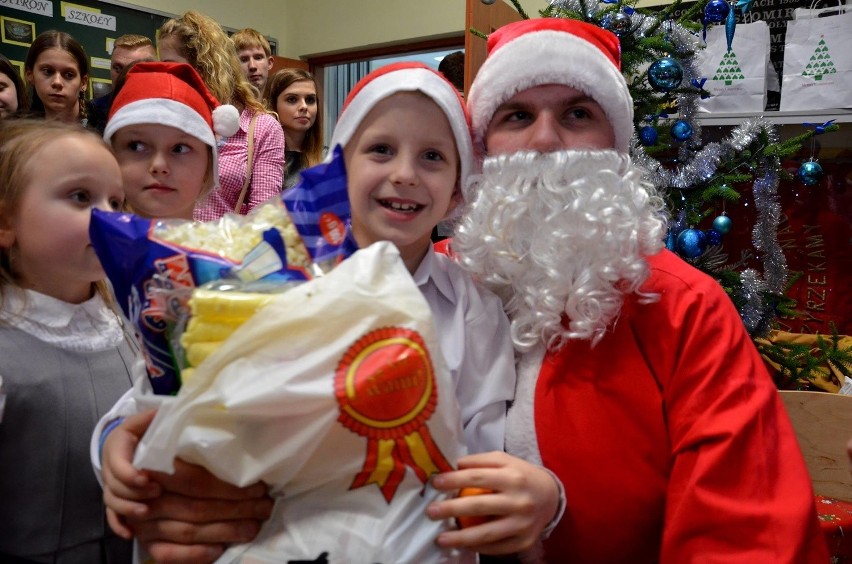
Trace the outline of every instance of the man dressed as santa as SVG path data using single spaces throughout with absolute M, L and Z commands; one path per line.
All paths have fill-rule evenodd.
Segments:
M 506 454 L 492 453 L 462 458 L 459 471 L 440 475 L 434 482 L 447 490 L 475 485 L 494 493 L 448 500 L 429 508 L 430 517 L 489 515 L 497 517 L 482 525 L 440 534 L 439 543 L 495 554 L 534 548 L 528 559 L 555 562 L 828 562 L 827 549 L 817 522 L 810 481 L 790 423 L 773 384 L 734 307 L 718 283 L 664 249 L 663 201 L 632 164 L 628 153 L 633 129 L 633 103 L 620 69 L 620 45 L 614 34 L 575 20 L 552 18 L 514 22 L 489 35 L 487 57 L 467 95 L 475 141 L 484 156 L 481 173 L 466 189 L 468 208 L 457 229 L 453 247 L 464 267 L 504 299 L 519 360 L 517 395 L 508 417 Z M 564 488 L 558 510 L 555 480 L 548 484 L 538 467 L 549 469 Z M 543 546 L 535 546 L 543 527 L 550 523 Z

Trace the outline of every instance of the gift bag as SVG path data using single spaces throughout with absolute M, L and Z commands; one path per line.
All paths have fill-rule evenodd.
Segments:
M 762 20 L 753 23 L 736 25 L 736 34 L 732 43 L 732 49 L 728 51 L 724 25 L 711 26 L 707 31 L 706 47 L 698 53 L 696 58 L 700 76 L 708 78 L 703 88 L 712 95 L 699 101 L 699 112 L 761 112 L 765 109 L 770 50 L 770 34 L 768 24 Z
M 852 21 L 852 11 L 840 15 L 792 20 L 788 22 L 786 33 L 780 111 L 819 110 L 852 107 Z
M 426 505 L 445 496 L 428 482 L 432 474 L 452 469 L 465 450 L 460 415 L 450 374 L 444 365 L 428 305 L 391 243 L 379 243 L 359 251 L 327 274 L 274 296 L 208 356 L 174 397 L 166 399 L 140 443 L 134 463 L 138 467 L 170 472 L 175 457 L 204 466 L 220 478 L 242 486 L 260 480 L 269 484 L 277 505 L 253 543 L 230 547 L 219 562 L 277 562 L 322 560 L 329 563 L 358 562 L 458 562 L 463 557 L 438 548 L 434 539 L 452 523 L 431 521 L 425 514 Z

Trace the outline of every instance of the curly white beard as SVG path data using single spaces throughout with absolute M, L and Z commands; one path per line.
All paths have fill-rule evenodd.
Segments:
M 523 152 L 486 158 L 481 175 L 473 176 L 466 187 L 467 206 L 456 230 L 453 247 L 465 269 L 501 297 L 512 324 L 512 335 L 517 351 L 530 351 L 538 342 L 556 350 L 569 339 L 589 339 L 594 346 L 617 319 L 626 294 L 636 293 L 642 302 L 654 301 L 658 296 L 638 291 L 650 273 L 645 257 L 658 253 L 663 247 L 665 222 L 663 202 L 626 155 L 613 151 L 571 151 L 549 153 Z

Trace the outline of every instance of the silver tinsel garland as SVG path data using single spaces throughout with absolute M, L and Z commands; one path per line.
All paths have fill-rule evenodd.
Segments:
M 740 274 L 742 306 L 740 313 L 749 332 L 754 335 L 762 335 L 768 332 L 775 318 L 774 304 L 764 304 L 763 293 L 767 290 L 776 294 L 783 294 L 788 277 L 787 262 L 776 237 L 782 213 L 778 197 L 779 170 L 780 164 L 776 158 L 765 157 L 758 167 L 753 185 L 753 194 L 757 215 L 752 234 L 752 241 L 763 267 L 763 276 L 753 269 L 746 269 Z M 716 174 L 720 162 L 731 159 L 756 141 L 761 134 L 765 134 L 770 143 L 778 143 L 777 130 L 761 117 L 752 118 L 734 129 L 727 139 L 702 146 L 700 122 L 697 118 L 699 95 L 695 92 L 677 94 L 678 119 L 686 120 L 693 128 L 693 135 L 678 148 L 679 165 L 672 170 L 666 169 L 660 162 L 648 155 L 634 134 L 631 144 L 631 152 L 635 163 L 647 171 L 649 180 L 661 191 L 688 190 L 704 183 Z M 698 36 L 674 22 L 660 22 L 653 17 L 637 13 L 631 13 L 631 32 L 638 37 L 645 37 L 650 33 L 665 37 L 673 46 L 672 51 L 682 66 L 685 84 L 691 84 L 693 79 L 700 79 L 693 56 L 682 57 L 681 53 L 693 53 L 702 48 Z M 597 20 L 602 7 L 596 2 L 582 3 L 578 0 L 550 0 L 551 7 L 585 14 L 589 20 Z

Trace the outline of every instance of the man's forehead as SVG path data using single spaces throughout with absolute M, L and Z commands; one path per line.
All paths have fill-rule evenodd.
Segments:
M 266 54 L 264 50 L 261 46 L 253 46 L 247 47 L 239 50 L 239 56 L 253 56 L 259 54 L 265 58 Z

